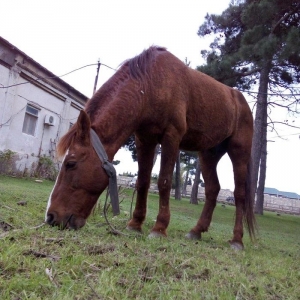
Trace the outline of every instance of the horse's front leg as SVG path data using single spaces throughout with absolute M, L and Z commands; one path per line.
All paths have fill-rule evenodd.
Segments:
M 175 163 L 178 153 L 179 141 L 176 140 L 172 134 L 165 136 L 161 144 L 162 151 L 161 156 L 161 163 L 159 177 L 158 181 L 159 199 L 159 211 L 157 217 L 156 222 L 150 233 L 149 237 L 155 237 L 168 236 L 166 231 L 170 221 L 170 210 L 169 203 L 170 193 L 172 182 L 172 177 Z
M 135 207 L 132 218 L 127 225 L 127 229 L 136 231 L 141 232 L 142 230 L 142 225 L 144 221 L 146 216 L 147 204 L 147 200 L 148 190 L 150 185 L 151 173 L 153 165 L 154 154 L 155 152 L 156 143 L 142 143 L 136 136 L 136 144 L 138 163 L 138 176 L 136 185 L 137 193 L 137 198 Z

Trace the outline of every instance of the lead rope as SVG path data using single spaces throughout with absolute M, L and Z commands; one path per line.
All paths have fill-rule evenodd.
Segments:
M 129 235 L 122 232 L 118 230 L 113 226 L 111 224 L 108 219 L 107 215 L 108 201 L 109 195 L 111 199 L 110 203 L 111 203 L 114 216 L 120 214 L 119 203 L 119 195 L 117 185 L 117 178 L 115 169 L 112 163 L 108 161 L 108 157 L 106 152 L 96 132 L 91 128 L 90 133 L 92 144 L 99 158 L 102 163 L 102 167 L 105 171 L 109 178 L 109 184 L 107 190 L 103 212 L 105 219 L 113 234 L 129 236 Z M 131 206 L 130 211 L 130 218 L 132 215 L 132 209 L 133 201 L 136 189 L 135 188 L 132 198 Z
M 116 235 L 119 235 L 130 236 L 130 235 L 120 231 L 115 228 L 108 219 L 107 212 L 107 207 L 109 195 L 109 188 L 107 188 L 107 189 L 104 206 L 103 208 L 103 212 L 106 222 L 110 228 L 112 233 Z M 130 220 L 132 216 L 132 210 L 134 198 L 136 191 L 136 187 L 135 189 L 132 196 L 130 210 Z
M 132 195 L 132 197 L 130 209 L 130 219 L 132 219 L 132 210 L 134 197 L 137 189 L 136 190 L 136 186 Z

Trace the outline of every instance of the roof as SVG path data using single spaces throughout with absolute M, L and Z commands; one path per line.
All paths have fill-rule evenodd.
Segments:
M 86 100 L 89 98 L 86 96 L 66 82 L 41 65 L 40 64 L 25 53 L 12 44 L 2 37 L 0 35 L 0 44 L 1 44 L 5 46 L 13 52 L 18 53 L 24 57 L 34 65 L 47 74 L 47 77 L 52 78 L 67 88 L 68 91 L 71 91 L 76 94 L 81 98 Z M 41 80 L 43 80 L 42 77 Z
M 279 194 L 279 190 L 275 189 L 276 188 L 271 188 L 265 187 L 264 192 L 266 194 L 278 195 Z
M 265 187 L 264 192 L 264 194 L 267 194 L 280 196 L 288 198 L 296 199 L 300 199 L 300 195 L 296 194 L 298 193 L 291 192 L 279 191 L 279 190 L 275 188 L 271 188 Z

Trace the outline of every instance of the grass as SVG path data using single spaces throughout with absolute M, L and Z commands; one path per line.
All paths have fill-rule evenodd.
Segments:
M 46 181 L 38 184 L 32 180 L 19 179 L 0 176 L 0 299 L 300 299 L 299 281 L 300 277 L 300 237 L 299 233 L 300 217 L 267 212 L 257 218 L 260 229 L 256 243 L 251 243 L 247 233 L 244 238 L 245 250 L 238 252 L 232 250 L 227 242 L 231 237 L 234 219 L 234 207 L 217 205 L 209 232 L 203 235 L 202 241 L 185 240 L 184 235 L 195 225 L 204 204 L 190 205 L 187 200 L 177 201 L 171 198 L 171 221 L 168 232 L 168 238 L 148 240 L 147 236 L 154 222 L 158 206 L 158 195 L 150 194 L 148 200 L 148 212 L 143 235 L 116 236 L 111 234 L 99 209 L 89 219 L 86 226 L 78 231 L 61 231 L 56 228 L 45 226 L 35 229 L 31 228 L 43 223 L 46 205 L 53 183 Z M 132 190 L 124 190 L 122 194 L 121 215 L 111 219 L 113 225 L 124 232 L 130 209 Z M 52 277 L 46 274 L 46 269 L 52 272 Z M 21 201 L 26 202 L 24 206 L 16 204 Z M 101 197 L 100 206 L 104 203 Z M 3 231 L 11 226 L 11 230 Z

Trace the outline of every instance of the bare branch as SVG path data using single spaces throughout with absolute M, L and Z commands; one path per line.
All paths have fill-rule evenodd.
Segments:
M 289 107 L 293 105 L 297 102 L 293 102 L 286 105 L 280 104 L 274 101 L 270 102 L 268 102 L 268 105 L 281 107 L 286 109 L 290 112 L 296 113 L 300 113 L 297 109 L 295 110 L 294 110 Z
M 278 121 L 273 121 L 270 123 L 274 124 L 278 124 L 285 125 L 292 128 L 300 129 L 300 126 L 291 125 L 287 123 Z M 269 123 L 268 124 L 269 126 Z

